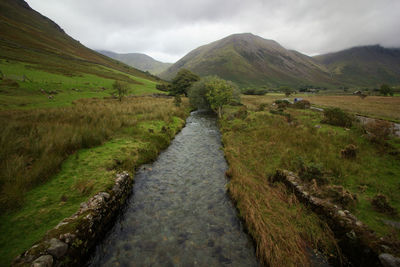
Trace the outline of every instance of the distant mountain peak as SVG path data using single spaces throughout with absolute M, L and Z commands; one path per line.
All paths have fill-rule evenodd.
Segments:
M 236 33 L 206 45 L 201 46 L 189 53 L 173 65 L 166 71 L 159 75 L 164 78 L 170 79 L 178 72 L 180 68 L 187 68 L 201 76 L 212 75 L 217 75 L 224 79 L 231 80 L 242 86 L 253 85 L 278 86 L 282 84 L 292 84 L 304 82 L 317 82 L 329 80 L 329 74 L 325 71 L 324 67 L 315 62 L 309 57 L 295 51 L 287 50 L 275 41 L 266 39 L 251 33 Z
M 111 51 L 103 50 L 95 50 L 104 55 L 119 61 L 143 71 L 147 71 L 155 75 L 159 74 L 159 73 L 164 71 L 173 64 L 171 63 L 166 63 L 158 61 L 151 57 L 145 54 L 141 53 L 116 53 Z

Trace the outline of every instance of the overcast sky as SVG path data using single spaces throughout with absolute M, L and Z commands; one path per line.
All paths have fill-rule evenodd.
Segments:
M 164 62 L 175 62 L 191 50 L 234 33 L 250 32 L 267 39 L 272 39 L 289 49 L 294 49 L 305 54 L 312 55 L 335 51 L 359 45 L 379 44 L 391 47 L 400 47 L 400 0 L 287 0 L 283 1 L 273 0 L 62 0 L 27 0 L 31 7 L 56 22 L 71 36 L 92 49 L 103 49 L 121 53 L 136 52 L 144 53 Z

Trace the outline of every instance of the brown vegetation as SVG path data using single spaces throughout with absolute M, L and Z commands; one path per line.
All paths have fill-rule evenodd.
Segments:
M 379 118 L 389 119 L 399 121 L 400 119 L 400 97 L 370 96 L 364 99 L 357 96 L 322 96 L 318 95 L 316 96 L 306 96 L 307 100 L 316 105 L 332 107 L 338 107 L 347 111 L 368 116 Z
M 141 121 L 150 120 L 160 120 L 169 121 L 173 115 L 184 118 L 185 114 L 184 109 L 175 107 L 170 99 L 143 97 L 139 98 L 131 98 L 121 102 L 114 100 L 103 100 L 91 99 L 78 101 L 71 107 L 52 109 L 41 109 L 26 111 L 0 111 L 0 123 L 2 127 L 0 134 L 0 212 L 20 206 L 23 201 L 24 192 L 41 183 L 45 182 L 58 171 L 63 160 L 78 149 L 96 146 L 109 139 L 120 129 L 134 126 Z

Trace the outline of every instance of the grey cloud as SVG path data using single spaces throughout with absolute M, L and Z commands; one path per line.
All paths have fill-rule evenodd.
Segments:
M 400 1 L 396 0 L 290 0 L 286 1 L 270 0 L 176 0 L 163 1 L 151 0 L 68 0 L 64 1 L 44 0 L 27 0 L 32 7 L 57 22 L 69 34 L 91 48 L 111 50 L 117 52 L 142 52 L 164 61 L 175 61 L 194 48 L 234 33 L 243 32 L 251 32 L 268 39 L 274 39 L 284 46 L 310 55 L 335 51 L 357 45 L 378 44 L 400 47 L 400 15 Z

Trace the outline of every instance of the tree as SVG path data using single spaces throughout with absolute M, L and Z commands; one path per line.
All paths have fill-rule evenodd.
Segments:
M 181 69 L 172 81 L 171 88 L 171 94 L 174 95 L 179 95 L 183 94 L 187 97 L 189 89 L 191 87 L 193 83 L 200 80 L 199 76 L 186 69 Z
M 393 96 L 393 92 L 389 85 L 385 84 L 382 84 L 380 88 L 380 93 L 385 96 L 389 95 Z
M 113 85 L 112 86 L 115 91 L 116 89 L 116 94 L 118 95 L 119 101 L 122 101 L 122 97 L 127 94 L 128 86 L 127 84 L 119 81 L 114 81 Z
M 189 91 L 189 99 L 192 106 L 202 109 L 211 109 L 218 114 L 218 117 L 221 118 L 222 114 L 222 109 L 223 105 L 229 104 L 235 101 L 239 102 L 240 98 L 240 94 L 239 90 L 232 82 L 221 79 L 216 76 L 208 76 L 193 84 Z
M 284 93 L 285 93 L 286 97 L 290 96 L 291 95 L 293 91 L 290 87 L 286 86 L 284 86 L 279 89 Z

